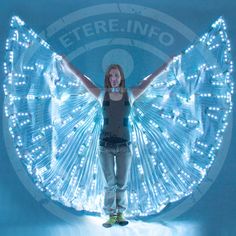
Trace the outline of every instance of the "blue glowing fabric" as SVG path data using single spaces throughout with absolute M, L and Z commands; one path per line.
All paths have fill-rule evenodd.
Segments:
M 140 97 L 133 103 L 129 119 L 133 154 L 131 170 L 128 186 L 128 208 L 126 212 L 128 216 L 153 214 L 161 211 L 168 203 L 177 201 L 191 194 L 202 181 L 213 163 L 221 143 L 228 119 L 228 115 L 232 108 L 231 98 L 233 91 L 232 72 L 233 66 L 230 54 L 230 45 L 226 32 L 224 20 L 221 16 L 205 34 L 184 52 L 174 58 L 165 71 L 156 77 Z M 6 60 L 4 66 L 6 77 L 4 82 L 5 102 L 5 114 L 8 119 L 8 126 L 15 148 L 17 156 L 23 163 L 36 186 L 54 200 L 78 210 L 85 210 L 91 212 L 102 212 L 104 188 L 104 179 L 99 165 L 98 152 L 98 142 L 103 120 L 102 115 L 101 104 L 84 86 L 46 42 L 40 38 L 17 17 L 12 17 L 10 33 L 6 46 Z

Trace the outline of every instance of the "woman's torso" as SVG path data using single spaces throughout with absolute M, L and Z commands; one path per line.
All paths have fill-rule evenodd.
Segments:
M 129 125 L 128 122 L 129 122 L 128 117 L 129 116 L 131 107 L 128 95 L 127 90 L 125 90 L 121 98 L 120 94 L 109 93 L 108 91 L 105 92 L 102 107 L 104 122 L 103 128 L 102 128 L 100 136 L 100 140 L 106 141 L 112 143 L 119 143 L 123 142 L 130 141 Z

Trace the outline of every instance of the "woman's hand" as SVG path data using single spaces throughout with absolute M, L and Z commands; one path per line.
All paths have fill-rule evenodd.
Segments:
M 170 64 L 170 63 L 175 57 L 176 56 L 171 56 L 166 63 L 167 65 Z
M 52 57 L 57 60 L 62 60 L 62 58 L 59 54 L 53 53 Z
M 59 56 L 63 59 L 61 60 L 68 65 L 70 64 L 67 58 L 66 59 L 66 55 L 63 54 Z

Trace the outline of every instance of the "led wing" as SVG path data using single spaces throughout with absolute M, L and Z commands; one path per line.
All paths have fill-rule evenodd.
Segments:
M 102 123 L 102 118 L 101 107 L 97 99 L 88 92 L 80 81 L 68 68 L 60 57 L 56 53 L 51 50 L 49 45 L 43 40 L 18 17 L 13 17 L 11 21 L 10 34 L 6 44 L 6 60 L 4 64 L 4 68 L 6 76 L 4 81 L 5 105 L 5 114 L 7 118 L 9 131 L 12 138 L 17 156 L 21 160 L 37 187 L 53 199 L 58 201 L 67 206 L 71 206 L 79 210 L 100 211 L 102 202 L 103 182 L 103 178 L 98 167 L 97 149 L 98 145 L 98 138 Z
M 134 103 L 130 118 L 132 130 L 132 142 L 133 156 L 129 186 L 129 214 L 146 215 L 161 211 L 168 203 L 177 201 L 191 194 L 204 178 L 213 163 L 222 141 L 223 135 L 228 123 L 228 115 L 232 108 L 232 102 L 233 84 L 231 75 L 233 68 L 230 52 L 230 43 L 226 33 L 225 21 L 220 17 L 205 34 L 184 52 L 173 59 L 166 70 L 154 79 L 147 89 Z

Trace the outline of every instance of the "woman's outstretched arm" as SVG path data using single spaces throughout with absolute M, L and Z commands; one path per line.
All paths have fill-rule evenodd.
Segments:
M 91 80 L 84 75 L 68 61 L 65 57 L 66 56 L 62 56 L 63 58 L 63 60 L 68 68 L 78 77 L 87 89 L 89 91 L 97 98 L 99 97 L 101 90 L 101 89 L 94 84 Z
M 157 76 L 164 70 L 165 70 L 168 65 L 172 59 L 173 57 L 170 58 L 170 59 L 155 71 L 145 79 L 143 79 L 139 85 L 135 87 L 134 87 L 131 89 L 134 99 L 137 99 L 144 91 L 153 80 L 156 76 Z

